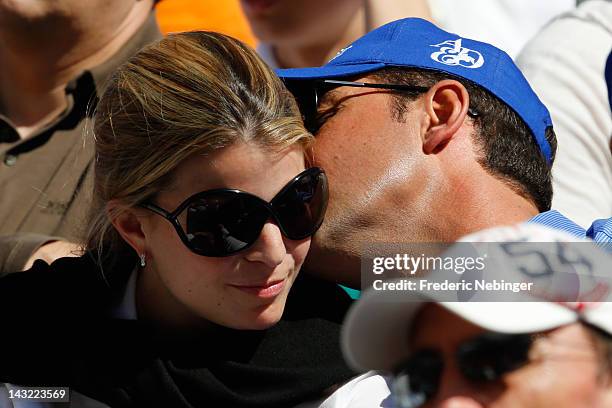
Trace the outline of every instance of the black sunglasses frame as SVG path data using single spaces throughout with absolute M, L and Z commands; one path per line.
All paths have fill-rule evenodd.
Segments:
M 234 194 L 246 196 L 258 203 L 265 209 L 278 226 L 283 235 L 292 240 L 301 240 L 313 235 L 319 229 L 322 224 L 327 205 L 328 193 L 328 183 L 324 170 L 318 167 L 311 167 L 298 174 L 279 191 L 269 203 L 259 197 L 250 193 L 240 190 L 223 188 L 207 190 L 193 195 L 184 200 L 176 209 L 170 212 L 150 202 L 145 202 L 139 205 L 140 207 L 151 211 L 165 218 L 172 224 L 183 243 L 193 252 L 199 255 L 210 257 L 223 257 L 230 256 L 247 249 L 255 243 L 257 239 L 236 251 L 228 251 L 228 253 L 221 255 L 211 255 L 202 253 L 193 247 L 178 218 L 183 211 L 196 200 L 217 194 Z M 313 226 L 313 230 L 305 234 L 298 236 L 292 235 L 287 233 L 286 229 L 280 221 L 274 208 L 275 200 L 288 190 L 293 188 L 294 184 L 306 176 L 317 177 L 322 177 L 325 190 L 325 198 L 321 212 L 321 219 L 317 224 Z
M 458 368 L 464 377 L 470 381 L 483 383 L 495 381 L 508 373 L 520 368 L 529 362 L 529 353 L 535 337 L 530 334 L 506 334 L 489 332 L 463 342 L 458 347 L 455 354 Z M 395 395 L 400 398 L 397 402 L 401 408 L 417 408 L 435 396 L 444 368 L 444 360 L 439 351 L 430 349 L 425 349 L 417 352 L 396 367 L 393 371 L 395 379 L 392 386 Z M 478 361 L 478 354 L 497 357 L 494 361 Z M 416 372 L 417 381 L 413 384 L 409 384 L 410 378 Z M 400 378 L 405 375 L 409 378 Z M 415 386 L 413 390 L 410 385 Z
M 302 113 L 304 124 L 307 130 L 314 134 L 317 130 L 316 121 L 318 104 L 324 93 L 334 88 L 343 86 L 352 87 L 364 88 L 383 89 L 404 92 L 411 92 L 417 94 L 426 92 L 430 89 L 426 87 L 401 84 L 373 83 L 326 79 L 324 80 L 316 80 L 306 83 L 307 89 L 311 89 L 314 93 L 310 97 L 315 105 L 306 106 L 304 100 L 304 87 L 299 90 L 293 87 L 292 91 L 296 97 L 299 106 Z M 476 119 L 480 114 L 470 107 L 468 110 L 468 116 Z M 321 93 L 320 91 L 326 91 Z

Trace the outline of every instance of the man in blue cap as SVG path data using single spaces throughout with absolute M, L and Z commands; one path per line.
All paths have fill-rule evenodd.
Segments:
M 529 221 L 537 222 L 602 241 L 612 241 L 612 221 L 598 221 L 588 232 L 550 208 L 552 193 L 550 169 L 555 156 L 556 142 L 549 113 L 508 55 L 493 46 L 449 33 L 422 19 L 402 19 L 388 24 L 367 34 L 343 50 L 326 65 L 315 68 L 277 70 L 297 99 L 308 129 L 317 136 L 313 159 L 325 169 L 330 179 L 330 203 L 325 222 L 313 243 L 310 269 L 324 277 L 357 286 L 360 255 L 364 244 L 373 242 L 454 241 L 461 236 L 484 228 Z

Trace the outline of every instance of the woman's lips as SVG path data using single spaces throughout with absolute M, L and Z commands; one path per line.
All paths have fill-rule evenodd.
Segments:
M 262 285 L 229 285 L 237 289 L 247 293 L 264 299 L 268 298 L 272 298 L 278 296 L 282 291 L 286 283 L 286 279 L 273 281 Z

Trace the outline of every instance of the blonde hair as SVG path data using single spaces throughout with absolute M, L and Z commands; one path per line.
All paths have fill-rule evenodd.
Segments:
M 303 127 L 299 112 L 292 97 L 269 67 L 249 47 L 234 39 L 217 33 L 197 31 L 170 35 L 159 42 L 145 48 L 118 69 L 111 78 L 98 104 L 94 117 L 93 132 L 95 140 L 95 174 L 93 202 L 90 210 L 86 243 L 87 249 L 97 250 L 100 261 L 102 256 L 115 258 L 133 253 L 110 223 L 118 214 L 107 214 L 106 207 L 109 201 L 118 200 L 126 207 L 133 207 L 153 197 L 172 182 L 172 172 L 181 162 L 194 153 L 207 154 L 240 141 L 279 151 L 296 144 L 306 147 L 313 138 Z

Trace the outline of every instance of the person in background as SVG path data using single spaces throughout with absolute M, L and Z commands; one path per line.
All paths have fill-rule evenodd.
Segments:
M 23 269 L 39 258 L 50 261 L 78 250 L 78 243 L 82 235 L 78 227 L 84 223 L 84 212 L 91 198 L 92 143 L 84 132 L 84 122 L 102 92 L 104 81 L 115 68 L 144 45 L 161 37 L 155 19 L 152 0 L 98 0 L 85 2 L 78 0 L 54 1 L 0 1 L 0 148 L 0 274 Z
M 549 113 L 508 55 L 496 47 L 449 33 L 424 20 L 412 18 L 392 22 L 362 37 L 329 63 L 321 67 L 278 70 L 279 75 L 296 95 L 308 128 L 315 136 L 314 161 L 326 169 L 330 182 L 330 202 L 326 222 L 316 236 L 306 265 L 309 272 L 359 288 L 360 258 L 364 245 L 376 242 L 453 242 L 462 236 L 485 228 L 527 221 L 541 223 L 600 241 L 612 241 L 608 232 L 612 220 L 597 222 L 588 232 L 551 208 L 552 192 L 551 167 L 555 157 L 556 141 Z
M 372 29 L 403 16 L 414 16 L 431 19 L 426 0 L 403 1 L 399 0 L 339 0 L 331 2 L 324 0 L 241 0 L 241 5 L 253 32 L 260 42 L 257 49 L 264 60 L 273 68 L 286 68 L 322 65 L 343 48 Z
M 439 301 L 445 294 L 415 290 L 411 292 L 367 291 L 348 313 L 342 333 L 343 350 L 349 364 L 359 371 L 374 370 L 390 384 L 391 396 L 379 395 L 384 407 L 411 408 L 445 407 L 600 408 L 612 406 L 612 309 L 610 265 L 612 257 L 589 242 L 582 242 L 564 232 L 532 224 L 490 229 L 465 237 L 449 251 L 457 250 L 455 256 L 466 251 L 467 242 L 480 243 L 488 248 L 487 267 L 494 273 L 492 262 L 505 268 L 504 278 L 510 282 L 532 282 L 534 290 L 517 293 L 513 301 L 498 302 L 460 301 Z M 535 274 L 544 263 L 534 263 L 525 251 L 539 249 L 540 259 L 557 268 L 546 274 Z M 504 246 L 519 244 L 523 252 L 501 251 L 491 254 L 491 242 L 502 241 Z M 570 286 L 575 295 L 568 296 L 567 285 L 558 285 L 571 275 L 578 284 Z M 566 256 L 570 253 L 583 263 L 579 267 L 568 264 Z M 554 242 L 558 244 L 544 247 L 540 242 Z M 475 299 L 479 296 L 479 290 L 470 292 Z M 482 276 L 487 277 L 487 268 Z
M 295 102 L 281 82 L 252 49 L 229 37 L 208 31 L 173 34 L 135 54 L 112 75 L 97 106 L 93 126 L 95 150 L 93 202 L 88 220 L 87 252 L 83 256 L 58 259 L 50 265 L 38 260 L 31 270 L 0 277 L 0 309 L 12 308 L 3 322 L 13 333 L 0 339 L 2 349 L 12 351 L 2 356 L 0 380 L 21 385 L 62 384 L 113 407 L 158 406 L 288 407 L 325 398 L 331 388 L 354 375 L 343 362 L 339 347 L 340 322 L 350 301 L 336 284 L 298 276 L 312 237 L 322 223 L 327 204 L 327 180 L 323 170 L 309 165 L 305 153 L 313 138 L 304 128 Z M 40 334 L 60 321 L 64 329 L 39 343 Z
M 336 0 L 332 2 L 321 0 L 241 0 L 241 5 L 253 32 L 259 41 L 258 51 L 265 61 L 274 68 L 287 68 L 317 66 L 324 64 L 343 48 L 373 29 L 395 20 L 406 17 L 419 17 L 432 21 L 448 31 L 455 32 L 463 36 L 490 43 L 506 51 L 514 57 L 526 42 L 548 21 L 555 15 L 574 7 L 574 0 L 558 0 L 544 4 L 527 0 L 412 0 Z
M 593 219 L 612 217 L 612 156 L 610 152 L 612 133 L 612 114 L 605 73 L 612 49 L 612 2 L 603 0 L 589 0 L 580 5 L 577 9 L 559 17 L 546 27 L 526 46 L 517 59 L 518 65 L 551 112 L 559 143 L 558 156 L 553 171 L 553 206 L 568 215 L 579 225 L 588 228 Z
M 470 38 L 489 43 L 505 51 L 514 60 L 525 44 L 535 36 L 542 27 L 559 14 L 572 10 L 576 4 L 576 0 L 559 0 L 544 2 L 525 0 L 428 0 L 434 22 L 443 29 Z

